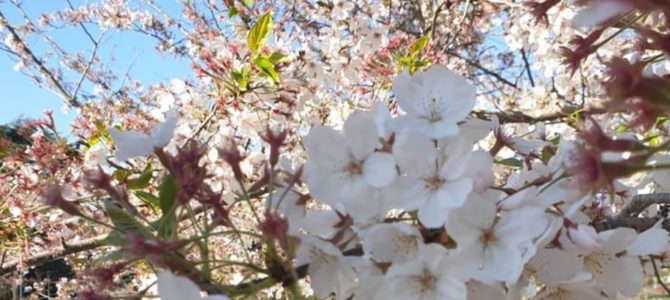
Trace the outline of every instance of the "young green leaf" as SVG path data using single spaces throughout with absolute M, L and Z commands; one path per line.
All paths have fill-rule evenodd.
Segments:
M 427 35 L 423 37 L 416 40 L 411 47 L 408 54 L 409 57 L 416 58 L 421 51 L 427 46 L 430 39 L 431 38 Z
M 250 50 L 255 53 L 261 48 L 265 42 L 265 39 L 269 36 L 272 31 L 273 22 L 271 14 L 266 13 L 257 20 L 250 30 L 247 37 L 247 45 Z
M 145 188 L 149 186 L 152 178 L 152 167 L 151 163 L 149 163 L 138 177 L 130 180 L 127 183 L 127 189 L 132 190 L 144 189 Z
M 270 60 L 269 58 L 261 56 L 259 56 L 254 59 L 254 63 L 257 68 L 261 71 L 261 73 L 271 80 L 271 82 L 275 84 L 279 83 L 279 78 L 278 74 L 275 69 L 274 65 Z
M 162 238 L 169 238 L 176 229 L 177 222 L 176 219 L 176 200 L 178 193 L 178 188 L 174 180 L 171 175 L 167 175 L 163 180 L 163 181 L 159 188 L 159 205 L 163 215 L 162 216 L 157 226 L 159 235 Z

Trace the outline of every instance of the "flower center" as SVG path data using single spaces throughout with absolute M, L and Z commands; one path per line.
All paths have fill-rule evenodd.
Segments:
M 446 181 L 445 179 L 440 176 L 437 175 L 432 177 L 425 179 L 425 187 L 428 191 L 432 192 L 436 191 L 442 187 L 442 186 Z
M 415 237 L 410 235 L 402 235 L 398 236 L 395 236 L 393 239 L 395 245 L 398 251 L 404 254 L 404 255 L 408 255 L 413 252 L 413 250 L 417 248 L 417 242 Z
M 599 274 L 603 274 L 603 269 L 607 262 L 611 261 L 613 259 L 612 255 L 602 252 L 593 252 L 584 258 L 584 265 L 593 272 Z
M 343 168 L 344 173 L 345 173 L 351 176 L 354 175 L 358 175 L 362 174 L 362 163 L 356 160 L 351 159 Z
M 482 232 L 480 236 L 480 240 L 485 247 L 492 243 L 494 243 L 497 239 L 493 230 L 494 229 L 487 229 L 483 231 Z
M 427 121 L 428 119 L 429 123 L 434 123 L 438 122 L 442 120 L 442 118 L 438 112 L 437 106 L 437 101 L 435 98 L 431 98 L 431 100 L 429 103 L 429 114 L 427 117 Z
M 414 277 L 416 283 L 418 284 L 420 293 L 423 294 L 427 292 L 436 288 L 437 279 L 432 275 L 428 269 L 424 268 L 423 270 L 423 274 Z

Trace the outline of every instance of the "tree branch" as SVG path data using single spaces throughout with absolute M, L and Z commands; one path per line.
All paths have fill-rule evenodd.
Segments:
M 516 84 L 505 78 L 501 75 L 486 68 L 482 66 L 478 63 L 477 62 L 464 57 L 457 53 L 453 51 L 449 50 L 445 50 L 445 53 L 449 55 L 454 56 L 464 61 L 469 65 L 495 78 L 502 83 L 514 88 L 517 88 Z
M 651 194 L 647 194 L 639 195 L 634 196 L 630 203 L 625 206 L 618 215 L 617 217 L 621 218 L 630 217 L 635 217 L 645 209 L 650 206 L 654 204 L 670 204 L 670 193 L 655 193 Z
M 65 89 L 62 85 L 55 77 L 52 72 L 48 70 L 44 64 L 28 47 L 18 34 L 13 26 L 9 24 L 8 20 L 5 17 L 0 10 L 0 22 L 3 22 L 12 37 L 20 46 L 25 55 L 37 66 L 40 72 L 46 79 L 51 86 L 56 89 L 57 94 L 69 105 L 76 108 L 81 106 L 81 103 Z M 20 57 L 24 57 L 20 53 L 16 53 Z
M 523 113 L 519 111 L 503 112 L 496 112 L 474 111 L 472 113 L 476 118 L 490 120 L 495 115 L 501 124 L 508 123 L 525 123 L 548 122 L 562 120 L 579 111 L 584 114 L 593 115 L 603 114 L 608 111 L 604 108 L 591 108 L 587 110 L 580 111 L 580 108 L 566 108 L 564 110 L 552 113 L 545 114 L 535 117 Z
M 530 64 L 528 58 L 524 49 L 523 48 L 519 51 L 521 51 L 523 62 L 524 60 L 525 69 L 530 83 L 532 87 L 535 87 L 535 84 L 530 67 Z
M 670 193 L 654 193 L 652 194 L 643 194 L 634 196 L 632 200 L 616 215 L 608 218 L 604 221 L 594 224 L 594 228 L 598 231 L 607 230 L 622 227 L 632 228 L 639 232 L 649 229 L 662 219 L 659 217 L 637 217 L 641 212 L 648 207 L 655 204 L 670 204 Z M 662 222 L 662 228 L 670 232 L 670 220 L 667 219 Z
M 20 264 L 31 266 L 36 265 L 53 260 L 57 258 L 76 253 L 97 248 L 103 246 L 103 240 L 107 237 L 107 233 L 90 238 L 68 244 L 63 243 L 63 248 L 55 250 L 49 250 L 38 253 L 24 260 L 19 259 L 11 260 L 6 263 L 3 263 L 0 269 L 0 275 L 4 275 L 16 271 Z

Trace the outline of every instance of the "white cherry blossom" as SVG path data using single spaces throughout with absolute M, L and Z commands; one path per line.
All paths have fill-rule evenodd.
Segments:
M 389 153 L 377 151 L 379 136 L 373 116 L 369 113 L 358 112 L 351 115 L 345 123 L 342 134 L 330 128 L 321 126 L 314 127 L 303 140 L 310 158 L 305 166 L 305 181 L 310 189 L 310 193 L 317 199 L 332 206 L 342 203 L 347 213 L 359 218 L 364 219 L 377 215 L 383 207 L 381 196 L 376 190 L 389 184 L 395 179 L 397 173 L 394 157 Z
M 389 207 L 410 210 L 418 210 L 418 216 L 423 225 L 430 228 L 442 227 L 451 209 L 462 206 L 473 187 L 473 179 L 464 176 L 465 169 L 471 150 L 471 145 L 466 141 L 455 139 L 451 139 L 445 144 L 444 148 L 438 149 L 433 141 L 426 137 L 418 135 L 401 135 L 394 144 L 393 153 L 404 176 L 399 176 L 394 183 L 383 190 L 384 197 Z
M 178 113 L 176 109 L 171 109 L 166 113 L 165 120 L 152 128 L 149 134 L 136 131 L 120 131 L 115 128 L 110 128 L 109 132 L 113 140 L 116 147 L 115 155 L 117 160 L 122 162 L 135 157 L 145 156 L 153 152 L 155 148 L 163 148 L 168 144 L 172 137 L 178 121 Z
M 458 122 L 463 121 L 475 105 L 476 89 L 463 78 L 441 65 L 434 65 L 425 71 L 415 73 L 411 75 L 406 72 L 399 75 L 394 79 L 393 90 L 398 104 L 406 114 L 394 120 L 395 126 L 402 133 L 408 133 L 421 134 L 436 139 L 457 135 L 459 131 Z

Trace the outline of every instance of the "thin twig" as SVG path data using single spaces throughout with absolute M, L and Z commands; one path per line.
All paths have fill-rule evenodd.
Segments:
M 654 272 L 655 276 L 657 280 L 657 283 L 661 285 L 668 295 L 670 295 L 670 289 L 663 281 L 659 272 L 657 265 L 656 265 L 654 257 L 650 255 L 650 259 Z
M 535 87 L 535 83 L 532 74 L 528 58 L 524 49 L 523 48 L 519 51 L 521 51 L 523 62 L 524 60 L 525 68 L 526 72 L 530 83 L 532 87 Z
M 444 52 L 449 55 L 454 56 L 464 61 L 469 65 L 493 77 L 502 83 L 511 87 L 516 88 L 516 84 L 505 78 L 501 75 L 486 68 L 482 66 L 477 62 L 464 57 L 457 53 L 451 50 L 445 50 Z
M 56 89 L 58 95 L 69 105 L 76 108 L 80 107 L 81 103 L 77 99 L 72 97 L 70 94 L 55 77 L 52 72 L 48 70 L 42 61 L 30 50 L 25 42 L 21 38 L 14 27 L 9 22 L 0 10 L 0 18 L 14 40 L 20 44 L 20 48 L 27 56 L 38 68 L 40 72 L 47 80 L 52 87 Z

